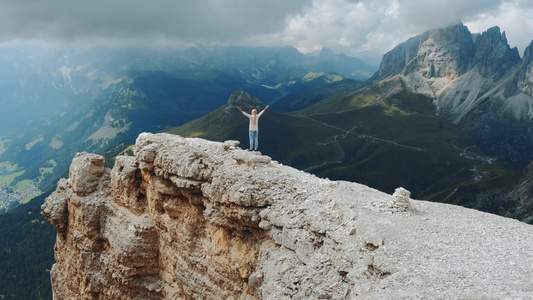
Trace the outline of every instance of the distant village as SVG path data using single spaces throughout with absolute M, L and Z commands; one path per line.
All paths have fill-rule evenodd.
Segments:
M 33 184 L 28 185 L 25 189 L 21 190 L 17 190 L 16 188 L 5 183 L 0 183 L 0 213 L 4 213 L 15 204 L 18 205 L 18 202 L 23 201 L 21 200 L 32 198 L 37 196 L 41 193 L 39 189 Z

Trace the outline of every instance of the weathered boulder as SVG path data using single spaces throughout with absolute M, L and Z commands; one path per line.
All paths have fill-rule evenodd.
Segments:
M 96 190 L 100 182 L 100 180 L 105 171 L 104 162 L 104 158 L 99 155 L 84 152 L 82 153 L 77 153 L 70 167 L 69 174 L 73 192 L 81 196 L 90 194 Z

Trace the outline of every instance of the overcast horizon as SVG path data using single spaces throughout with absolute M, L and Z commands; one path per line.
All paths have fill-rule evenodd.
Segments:
M 107 0 L 82 1 L 76 0 L 9 0 L 0 3 L 0 45 L 17 45 L 23 43 L 71 45 L 84 47 L 97 46 L 125 47 L 134 46 L 169 47 L 184 48 L 200 45 L 269 46 L 273 47 L 292 46 L 304 53 L 317 51 L 324 47 L 329 48 L 336 52 L 375 62 L 395 46 L 413 36 L 434 28 L 440 28 L 461 22 L 473 33 L 481 33 L 496 25 L 505 32 L 510 46 L 518 48 L 520 55 L 533 39 L 533 0 L 430 0 L 421 2 L 416 0 L 295 0 L 291 1 L 279 0 L 264 1 L 230 0 L 221 1 L 207 0 L 183 1 L 161 0 Z

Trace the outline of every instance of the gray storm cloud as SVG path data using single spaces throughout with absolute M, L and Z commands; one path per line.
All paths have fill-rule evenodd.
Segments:
M 440 27 L 448 25 L 452 23 L 467 22 L 472 19 L 476 19 L 484 14 L 497 12 L 502 0 L 449 0 L 445 1 L 439 0 L 426 0 L 424 1 L 400 1 L 399 12 L 399 21 L 415 28 L 420 27 L 424 28 L 433 27 Z
M 109 1 L 95 0 L 88 1 L 68 0 L 25 0 L 21 1 L 8 1 L 0 3 L 0 41 L 7 41 L 15 39 L 36 39 L 72 42 L 86 39 L 121 40 L 135 40 L 147 38 L 160 38 L 193 42 L 229 42 L 249 36 L 282 30 L 287 16 L 296 13 L 307 5 L 310 1 L 286 1 L 282 0 L 262 1 L 228 0 L 223 1 L 205 0 L 184 1 L 164 0 L 113 0 Z
M 518 46 L 521 52 L 533 37 L 533 1 L 527 0 L 358 0 L 271 0 L 267 1 L 241 0 L 194 0 L 186 1 L 164 0 L 95 0 L 91 1 L 69 0 L 9 0 L 0 2 L 0 43 L 35 41 L 55 43 L 74 43 L 89 45 L 160 45 L 226 44 L 241 45 L 277 46 L 292 45 L 304 52 L 313 51 L 325 47 L 351 55 L 381 55 L 409 37 L 429 29 L 441 27 L 462 21 L 472 30 L 483 31 L 496 24 L 506 31 L 511 46 Z

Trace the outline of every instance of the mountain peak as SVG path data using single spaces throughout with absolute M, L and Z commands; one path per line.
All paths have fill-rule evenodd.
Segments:
M 531 42 L 526 48 L 524 51 L 523 60 L 523 62 L 527 62 L 528 63 L 532 61 L 533 61 L 533 41 L 531 41 Z
M 384 56 L 378 72 L 374 76 L 371 80 L 378 81 L 397 75 L 401 75 L 407 87 L 412 91 L 434 98 L 439 113 L 451 116 L 457 122 L 479 105 L 480 96 L 490 91 L 495 82 L 505 78 L 522 61 L 518 52 L 517 48 L 510 48 L 504 31 L 503 34 L 499 27 L 495 26 L 480 34 L 473 34 L 462 23 L 444 28 L 431 30 L 412 38 L 396 47 Z M 508 97 L 516 94 L 516 88 L 505 88 L 504 94 Z M 492 89 L 493 96 L 498 93 L 498 89 Z
M 400 74 L 407 74 L 415 72 L 420 72 L 423 77 L 430 78 L 440 77 L 455 78 L 464 73 L 469 64 L 470 57 L 474 47 L 472 35 L 466 26 L 461 23 L 443 28 L 433 29 L 411 38 L 405 42 L 400 44 L 384 55 L 382 62 L 377 73 L 373 76 L 372 80 L 380 80 Z
M 424 78 L 446 78 L 453 79 L 465 73 L 471 66 L 472 57 L 474 56 L 476 44 L 481 40 L 487 39 L 488 34 L 478 35 L 472 35 L 468 28 L 461 23 L 442 28 L 430 30 L 414 37 L 399 45 L 384 55 L 382 62 L 378 71 L 373 78 L 379 80 L 400 74 L 407 74 L 415 72 L 420 72 Z M 497 27 L 490 30 L 490 36 L 498 35 L 498 41 L 501 37 L 499 29 Z
M 499 26 L 494 26 L 481 34 L 476 40 L 476 48 L 475 59 L 480 59 L 485 60 L 499 58 L 503 58 L 505 55 L 517 63 L 520 59 L 518 52 L 515 48 L 511 49 L 508 43 L 505 32 L 501 32 Z
M 263 103 L 257 98 L 241 90 L 236 90 L 230 97 L 228 101 L 228 105 L 231 107 L 231 106 L 236 107 L 249 107 L 256 108 L 260 106 L 263 106 Z
M 470 64 L 470 57 L 474 47 L 471 34 L 467 27 L 461 24 L 449 26 L 445 28 L 432 30 L 422 35 L 423 36 L 416 56 L 407 66 L 404 72 L 410 72 L 414 70 L 419 70 L 423 72 L 424 76 L 428 78 L 435 77 L 440 78 L 444 77 L 453 79 L 465 73 Z
M 323 47 L 321 51 L 320 52 L 320 56 L 336 55 L 335 54 L 333 50 L 329 48 Z

